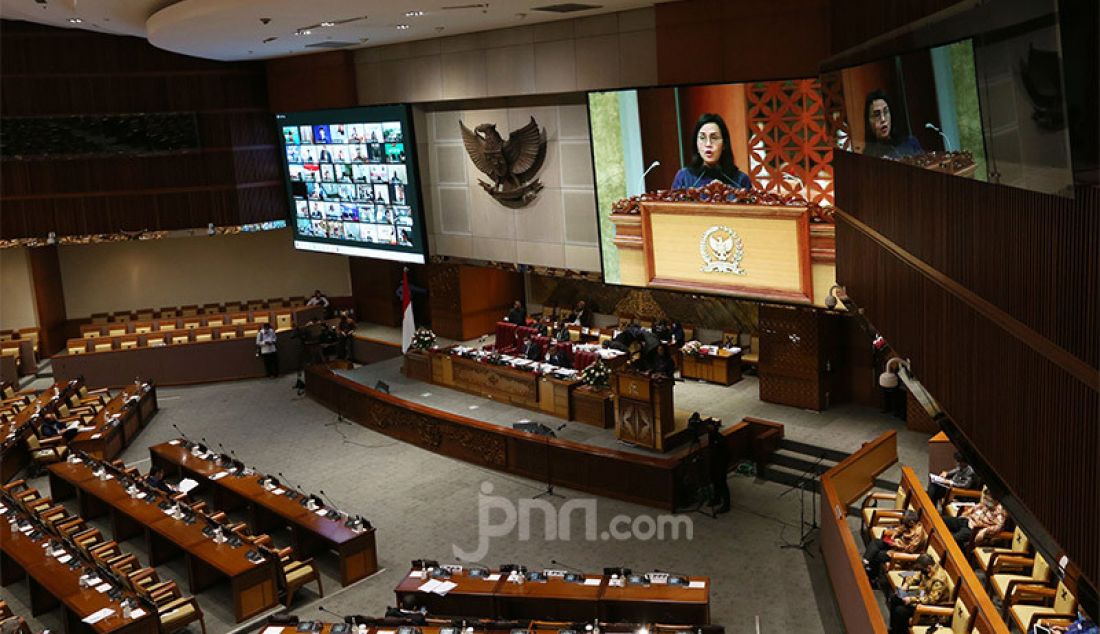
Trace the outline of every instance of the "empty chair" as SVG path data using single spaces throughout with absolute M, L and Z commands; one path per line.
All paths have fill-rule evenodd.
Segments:
M 202 328 L 196 328 L 193 332 L 195 342 L 209 341 L 213 341 L 213 329 L 209 327 L 204 327 Z
M 277 332 L 282 331 L 293 329 L 293 322 L 292 318 L 293 314 L 291 311 L 278 311 L 275 316 L 275 328 Z
M 228 315 L 229 323 L 233 325 L 239 325 L 243 324 L 248 323 L 249 319 L 249 314 L 246 312 L 238 311 Z
M 174 332 L 169 335 L 169 340 L 171 344 L 185 344 L 190 342 L 190 331 L 184 330 L 180 332 Z
M 255 313 L 254 311 L 251 322 L 261 324 L 266 323 L 270 323 L 271 319 L 271 314 L 267 311 L 260 311 Z
M 103 352 L 112 350 L 114 346 L 114 339 L 111 337 L 105 337 L 92 340 L 93 352 Z
M 120 323 L 127 322 L 132 320 L 132 314 L 128 311 L 123 311 L 119 312 L 115 312 L 111 314 L 109 319 L 109 323 Z
M 975 617 L 960 597 L 955 599 L 954 606 L 918 605 L 914 611 L 910 621 L 910 633 L 915 634 L 924 634 L 929 631 L 943 632 L 943 634 L 969 634 Z M 929 624 L 948 622 L 947 628 L 934 628 Z
M 865 497 L 861 505 L 861 529 L 865 537 L 871 536 L 871 527 L 896 524 L 907 506 L 908 502 L 908 491 L 900 485 L 894 494 L 878 492 L 871 493 Z M 880 503 L 886 503 L 885 506 L 880 507 Z
M 251 299 L 246 302 L 246 306 L 245 310 L 253 311 L 256 310 L 263 310 L 266 306 L 264 300 L 256 299 Z
M 119 348 L 123 350 L 138 348 L 140 337 L 140 334 L 128 334 L 119 338 Z
M 293 307 L 298 306 L 305 306 L 307 299 L 303 296 L 293 296 L 288 298 L 289 305 Z
M 224 315 L 219 314 L 214 316 L 208 317 L 206 321 L 207 326 L 212 327 L 217 327 L 225 325 L 225 319 Z
M 37 470 L 54 463 L 63 461 L 67 455 L 67 448 L 62 437 L 58 436 L 42 439 L 33 431 L 26 436 L 25 442 Z
M 157 347 L 166 345 L 167 334 L 163 333 L 152 333 L 145 337 L 145 346 L 150 347 Z
M 241 332 L 242 337 L 255 337 L 260 329 L 260 325 L 253 323 L 246 323 L 242 325 Z
M 96 338 L 103 335 L 103 327 L 99 324 L 87 324 L 80 326 L 81 337 L 88 338 Z
M 987 572 L 989 586 L 1001 601 L 1006 601 L 1007 597 L 1013 593 L 1016 586 L 1025 585 L 1047 584 L 1051 578 L 1051 569 L 1045 558 L 1039 553 L 1035 553 L 1034 557 L 1026 557 L 1011 555 L 1000 555 L 995 562 L 991 564 Z M 1016 572 L 1005 573 L 1004 570 L 1015 570 Z
M 168 332 L 176 330 L 178 328 L 176 320 L 159 320 L 156 326 L 156 330 L 162 332 Z
M 94 324 L 106 324 L 109 319 L 109 313 L 97 313 L 91 315 L 91 322 Z
M 183 317 L 183 328 L 190 330 L 196 329 L 202 327 L 202 319 L 198 317 Z
M 89 340 L 81 339 L 69 339 L 67 342 L 67 354 L 82 354 L 87 352 Z
M 107 328 L 107 336 L 113 337 L 116 336 L 120 336 L 127 333 L 127 323 L 112 323 Z
M 279 309 L 283 308 L 286 304 L 282 297 L 277 299 L 272 299 L 268 300 L 267 305 L 268 309 Z
M 973 552 L 975 562 L 978 569 L 988 574 L 991 565 L 1000 557 L 1013 555 L 1025 557 L 1030 553 L 1030 540 L 1021 527 L 1017 526 L 1012 534 L 1010 545 L 1006 547 L 983 546 L 975 548 Z
M 234 325 L 230 325 L 228 326 L 221 326 L 216 329 L 219 339 L 231 339 L 239 337 L 238 331 L 238 327 Z
M 233 302 L 227 302 L 224 306 L 224 311 L 227 313 L 241 312 L 247 310 L 246 306 L 238 301 Z
M 205 315 L 209 315 L 216 314 L 222 312 L 222 308 L 220 304 L 214 303 L 207 303 L 209 304 L 204 304 L 200 312 Z
M 277 562 L 276 571 L 280 587 L 285 592 L 284 605 L 289 608 L 295 592 L 302 587 L 316 581 L 319 595 L 323 597 L 322 581 L 311 558 L 301 561 L 293 559 L 293 551 L 289 547 L 278 550 L 274 550 L 266 546 L 260 545 L 261 551 L 270 559 Z
M 141 322 L 134 322 L 134 334 L 147 334 L 153 331 L 153 321 L 143 321 Z
M 173 308 L 162 308 L 158 313 L 158 318 L 163 319 L 173 319 L 180 316 L 180 312 Z
M 1012 596 L 1007 599 L 1008 612 L 1020 632 L 1032 632 L 1035 624 L 1041 619 L 1058 619 L 1072 621 L 1076 619 L 1077 599 L 1063 580 L 1054 588 L 1035 585 L 1022 585 L 1016 588 Z M 1039 605 L 1024 604 L 1023 601 L 1043 603 Z
M 183 317 L 191 317 L 199 315 L 199 307 L 196 305 L 186 305 L 180 307 L 179 315 Z
M 136 310 L 136 320 L 150 320 L 154 319 L 155 313 L 154 309 L 150 308 L 145 308 Z

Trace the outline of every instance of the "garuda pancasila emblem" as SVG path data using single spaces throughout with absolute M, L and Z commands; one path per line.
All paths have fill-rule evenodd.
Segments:
M 476 167 L 492 179 L 492 184 L 479 179 L 479 183 L 489 195 L 505 206 L 512 208 L 522 208 L 529 204 L 543 187 L 536 175 L 544 163 L 547 143 L 545 129 L 540 129 L 533 116 L 529 123 L 511 133 L 506 141 L 500 136 L 495 124 L 485 123 L 479 125 L 472 131 L 460 121 L 465 149 Z

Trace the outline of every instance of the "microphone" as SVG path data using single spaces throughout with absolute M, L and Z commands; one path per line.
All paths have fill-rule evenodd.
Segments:
M 320 495 L 324 497 L 328 502 L 331 506 L 333 511 L 334 511 L 340 516 L 346 516 L 346 514 L 340 511 L 337 505 L 327 493 L 323 490 L 319 490 Z
M 950 145 L 950 141 L 946 135 L 941 129 L 930 122 L 926 122 L 925 128 L 935 131 L 943 139 L 945 151 L 951 151 Z
M 354 617 L 339 614 L 322 606 L 319 605 L 318 608 L 319 611 L 327 613 L 337 617 L 342 621 L 346 623 L 351 623 Z
M 186 440 L 189 442 L 187 435 L 174 423 L 172 423 L 172 427 Z
M 277 474 L 281 480 L 287 483 L 301 495 L 305 495 L 301 488 L 296 485 L 289 480 L 282 472 L 278 472 Z
M 569 570 L 580 573 L 580 574 L 584 574 L 584 571 L 580 569 L 575 567 L 559 561 L 555 559 L 551 559 L 551 564 L 563 567 Z
M 563 423 L 554 430 L 556 431 L 560 431 L 566 427 L 567 425 L 564 423 Z
M 652 170 L 661 165 L 660 160 L 654 160 L 645 170 L 641 176 L 639 180 L 639 186 L 643 194 L 646 190 L 646 185 L 645 181 L 646 177 Z

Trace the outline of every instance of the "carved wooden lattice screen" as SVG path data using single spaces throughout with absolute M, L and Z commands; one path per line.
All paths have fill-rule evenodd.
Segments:
M 771 192 L 800 194 L 812 202 L 829 206 L 833 206 L 832 146 L 819 81 L 814 79 L 750 83 L 747 88 L 747 121 L 749 129 L 749 160 L 750 175 L 757 186 Z

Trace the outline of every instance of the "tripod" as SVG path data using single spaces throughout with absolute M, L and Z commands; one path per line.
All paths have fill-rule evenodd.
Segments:
M 683 464 L 683 485 L 685 490 L 690 491 L 694 507 L 686 506 L 676 512 L 693 512 L 702 514 L 713 519 L 717 519 L 717 513 L 712 506 L 708 511 L 706 506 L 715 496 L 715 492 L 710 483 L 709 474 L 697 433 L 692 435 L 688 457 Z
M 797 549 L 802 550 L 812 557 L 814 555 L 808 549 L 809 544 L 812 540 L 812 533 L 819 528 L 817 521 L 817 485 L 810 491 L 811 503 L 811 520 L 808 524 L 805 519 L 805 496 L 807 487 L 816 483 L 818 475 L 817 469 L 825 457 L 823 453 L 814 464 L 801 475 L 796 483 L 778 496 L 783 497 L 796 488 L 799 488 L 800 510 L 800 540 L 796 543 L 786 542 L 779 547 L 783 549 Z
M 564 496 L 556 493 L 554 490 L 552 464 L 550 452 L 550 439 L 556 437 L 555 430 L 541 423 L 521 423 L 514 425 L 514 427 L 544 437 L 544 444 L 546 468 L 546 487 L 544 491 L 533 497 L 533 499 L 537 499 L 545 497 L 551 498 L 555 497 L 564 498 Z M 557 429 L 559 430 L 565 427 L 564 423 Z

